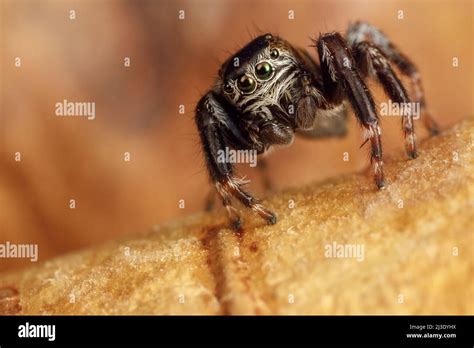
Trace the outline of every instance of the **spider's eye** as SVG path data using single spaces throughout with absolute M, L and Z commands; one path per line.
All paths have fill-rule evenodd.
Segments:
M 239 78 L 237 83 L 238 87 L 242 92 L 247 94 L 252 92 L 255 91 L 256 87 L 256 81 L 252 78 L 249 76 L 244 74 Z
M 275 59 L 279 57 L 279 51 L 277 49 L 273 48 L 274 49 L 271 49 L 270 53 L 270 57 L 273 59 Z
M 263 80 L 267 80 L 272 76 L 273 72 L 273 67 L 267 62 L 262 62 L 258 64 L 257 64 L 255 68 L 255 73 L 258 79 Z
M 223 90 L 224 88 L 224 92 L 228 93 L 232 93 L 233 92 L 233 88 L 231 84 L 228 82 L 227 81 L 224 85 Z

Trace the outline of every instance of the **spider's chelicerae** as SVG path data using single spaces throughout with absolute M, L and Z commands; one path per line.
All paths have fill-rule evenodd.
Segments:
M 371 145 L 371 160 L 375 173 L 375 183 L 379 189 L 384 187 L 384 178 L 380 127 L 373 98 L 364 80 L 369 77 L 379 82 L 393 103 L 410 103 L 410 97 L 391 66 L 396 66 L 400 73 L 410 78 L 414 102 L 419 103 L 426 126 L 432 134 L 437 133 L 438 128 L 427 111 L 420 76 L 414 64 L 390 42 L 380 30 L 364 22 L 357 22 L 349 27 L 345 37 L 336 32 L 321 35 L 315 42 L 319 58 L 319 65 L 306 51 L 294 47 L 282 38 L 268 34 L 257 37 L 230 58 L 222 65 L 214 88 L 204 95 L 197 105 L 195 119 L 200 136 L 209 173 L 226 208 L 234 228 L 239 228 L 241 224 L 240 214 L 232 205 L 231 198 L 235 198 L 258 214 L 270 224 L 276 223 L 276 216 L 249 193 L 241 188 L 247 182 L 236 177 L 232 163 L 218 160 L 219 153 L 227 149 L 248 150 L 263 154 L 274 145 L 290 145 L 296 132 L 310 137 L 339 136 L 346 133 L 346 115 L 345 100 L 349 102 Z M 414 129 L 413 114 L 407 113 L 402 116 L 402 126 L 406 141 L 406 150 L 410 158 L 417 157 Z

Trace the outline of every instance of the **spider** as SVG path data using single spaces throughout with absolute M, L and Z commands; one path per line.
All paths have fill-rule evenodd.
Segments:
M 399 78 L 391 66 L 396 66 L 401 74 L 410 78 L 414 101 L 418 103 L 424 118 L 424 124 L 433 136 L 438 133 L 438 127 L 427 110 L 420 75 L 416 67 L 380 30 L 365 22 L 357 22 L 350 25 L 344 38 L 339 32 L 324 33 L 313 43 L 319 55 L 319 64 L 305 50 L 294 47 L 282 38 L 269 34 L 258 36 L 228 59 L 221 67 L 214 87 L 200 99 L 196 107 L 195 118 L 210 178 L 215 185 L 229 216 L 233 229 L 241 228 L 241 218 L 239 212 L 232 204 L 231 198 L 235 198 L 271 224 L 276 224 L 276 215 L 265 207 L 251 194 L 241 188 L 249 182 L 237 177 L 232 163 L 217 160 L 219 152 L 228 149 L 251 150 L 260 155 L 266 153 L 275 145 L 291 145 L 295 133 L 315 138 L 331 136 L 343 136 L 346 132 L 346 100 L 351 105 L 356 117 L 366 134 L 366 140 L 371 146 L 371 161 L 375 174 L 375 184 L 380 190 L 385 185 L 382 154 L 381 131 L 373 97 L 364 80 L 371 77 L 380 83 L 388 97 L 395 103 L 410 103 L 410 98 Z M 408 158 L 417 158 L 413 114 L 407 113 L 402 116 L 402 128 L 405 136 Z

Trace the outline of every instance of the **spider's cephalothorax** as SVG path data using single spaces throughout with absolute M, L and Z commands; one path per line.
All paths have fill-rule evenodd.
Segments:
M 238 228 L 241 222 L 239 212 L 232 206 L 231 197 L 235 198 L 272 224 L 276 222 L 276 216 L 260 204 L 258 200 L 241 188 L 247 182 L 236 178 L 232 162 L 219 160 L 219 154 L 227 149 L 256 151 L 260 155 L 275 145 L 290 145 L 296 133 L 311 137 L 338 136 L 345 134 L 346 110 L 344 102 L 348 101 L 361 125 L 366 130 L 367 138 L 371 145 L 371 157 L 374 168 L 376 185 L 381 189 L 384 185 L 382 152 L 378 119 L 373 99 L 364 81 L 368 76 L 380 82 L 386 93 L 394 103 L 410 104 L 410 97 L 392 68 L 392 64 L 412 80 L 414 101 L 421 107 L 426 125 L 433 134 L 437 132 L 437 127 L 427 111 L 419 74 L 413 63 L 394 46 L 381 31 L 366 23 L 359 22 L 350 26 L 345 40 L 339 33 L 322 34 L 315 43 L 319 54 L 319 64 L 306 51 L 295 48 L 281 38 L 268 34 L 257 37 L 225 62 L 221 68 L 214 88 L 199 101 L 196 110 L 196 121 L 210 175 L 229 214 L 234 228 Z M 412 113 L 402 115 L 402 124 L 405 135 L 407 152 L 411 159 L 417 156 Z

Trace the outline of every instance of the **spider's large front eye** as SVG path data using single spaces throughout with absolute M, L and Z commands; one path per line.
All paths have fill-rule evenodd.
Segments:
M 273 67 L 267 62 L 262 62 L 258 64 L 257 64 L 255 68 L 255 73 L 258 79 L 263 80 L 267 80 L 272 77 L 273 73 Z
M 240 91 L 247 94 L 252 92 L 255 91 L 256 87 L 256 81 L 252 78 L 250 76 L 243 74 L 238 80 L 237 84 Z

